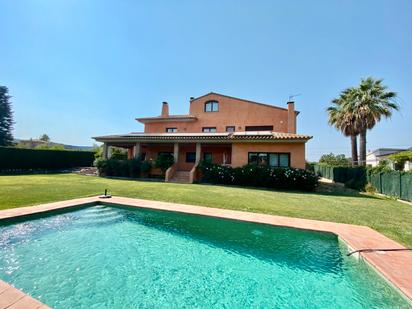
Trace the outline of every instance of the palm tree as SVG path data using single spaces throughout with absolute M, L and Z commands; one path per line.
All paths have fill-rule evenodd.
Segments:
M 331 106 L 326 109 L 329 115 L 329 124 L 335 126 L 339 130 L 346 136 L 350 136 L 351 140 L 351 147 L 352 165 L 354 166 L 358 165 L 357 137 L 358 134 L 360 133 L 357 124 L 357 119 L 356 115 L 352 111 L 355 103 L 356 93 L 356 88 L 349 88 L 341 92 L 339 98 L 333 99 L 331 102 Z
M 360 142 L 360 147 L 359 152 L 361 165 L 366 165 L 366 132 L 371 129 L 381 120 L 382 116 L 386 118 L 391 117 L 393 110 L 399 110 L 399 106 L 396 102 L 397 93 L 390 91 L 389 92 L 387 87 L 382 84 L 382 79 L 376 79 L 369 77 L 365 79 L 362 79 L 360 84 L 356 89 L 353 102 L 350 104 L 344 104 L 344 109 L 349 110 L 356 116 L 355 126 L 359 128 Z

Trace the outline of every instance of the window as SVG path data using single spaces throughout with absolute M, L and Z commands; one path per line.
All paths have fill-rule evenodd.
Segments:
M 227 126 L 226 128 L 226 132 L 235 132 L 235 126 Z
M 216 133 L 216 127 L 203 127 L 202 130 L 203 133 Z
M 189 163 L 194 163 L 196 160 L 196 153 L 194 152 L 186 152 L 186 162 Z
M 217 112 L 219 109 L 219 103 L 216 101 L 207 101 L 205 104 L 205 109 L 204 107 L 205 112 Z
M 273 125 L 264 125 L 260 126 L 247 126 L 245 127 L 245 131 L 273 131 Z
M 212 163 L 212 153 L 208 152 L 204 152 L 206 153 L 203 153 L 203 159 L 205 162 Z
M 288 153 L 264 153 L 250 152 L 248 155 L 248 163 L 251 164 L 264 165 L 268 165 L 271 167 L 289 167 L 290 165 L 290 154 Z
M 177 132 L 177 128 L 166 128 L 166 132 L 169 133 L 176 133 Z

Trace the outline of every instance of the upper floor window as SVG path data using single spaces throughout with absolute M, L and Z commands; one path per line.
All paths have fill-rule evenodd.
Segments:
M 176 133 L 177 132 L 177 128 L 166 128 L 166 133 Z
M 226 126 L 226 132 L 235 132 L 235 126 Z
M 205 112 L 217 112 L 219 109 L 219 105 L 218 101 L 207 101 L 205 104 Z
M 273 131 L 273 126 L 271 125 L 262 125 L 260 126 L 247 126 L 245 127 L 245 131 Z
M 202 130 L 203 133 L 216 133 L 216 127 L 203 127 Z

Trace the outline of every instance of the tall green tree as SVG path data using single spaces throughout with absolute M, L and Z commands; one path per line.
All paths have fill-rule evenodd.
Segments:
M 331 105 L 327 110 L 329 114 L 329 123 L 339 129 L 345 136 L 351 136 L 352 144 L 352 161 L 355 162 L 356 135 L 359 135 L 359 160 L 361 165 L 366 165 L 366 135 L 367 131 L 373 128 L 383 117 L 387 118 L 391 116 L 394 110 L 399 110 L 399 106 L 396 102 L 396 93 L 388 90 L 388 88 L 382 84 L 382 79 L 376 79 L 369 77 L 365 79 L 362 79 L 358 87 L 352 87 L 348 88 L 342 92 L 339 98 L 333 100 Z
M 346 136 L 349 136 L 351 140 L 351 157 L 352 165 L 354 166 L 358 165 L 358 161 L 357 138 L 360 132 L 359 128 L 357 124 L 357 118 L 353 111 L 357 90 L 357 89 L 352 87 L 342 91 L 339 97 L 332 100 L 330 105 L 327 110 L 329 117 L 328 121 L 330 125 L 335 126 L 339 130 Z
M 399 106 L 396 101 L 397 94 L 393 91 L 389 91 L 387 86 L 383 85 L 382 79 L 376 79 L 369 77 L 365 79 L 362 79 L 360 84 L 357 88 L 355 101 L 355 105 L 353 107 L 353 112 L 355 113 L 357 120 L 356 122 L 360 131 L 360 147 L 359 151 L 361 164 L 366 166 L 366 146 L 367 142 L 366 137 L 367 130 L 371 129 L 383 118 L 381 117 L 389 118 L 394 110 L 399 110 Z
M 8 95 L 8 88 L 4 86 L 0 86 L 0 146 L 8 146 L 13 144 L 12 128 L 13 124 L 13 116 L 10 99 L 12 97 Z

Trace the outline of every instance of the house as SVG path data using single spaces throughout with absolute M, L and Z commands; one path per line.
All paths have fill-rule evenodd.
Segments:
M 408 149 L 388 148 L 380 148 L 373 151 L 369 151 L 366 156 L 366 164 L 371 166 L 374 167 L 378 165 L 382 161 L 386 159 L 389 155 L 404 151 Z
M 172 154 L 176 162 L 166 172 L 166 181 L 178 180 L 191 183 L 197 178 L 197 166 L 202 159 L 213 163 L 238 167 L 251 163 L 269 165 L 273 167 L 284 167 L 305 168 L 305 143 L 312 137 L 296 133 L 298 112 L 296 111 L 294 102 L 288 102 L 286 108 L 260 103 L 211 92 L 205 95 L 195 98 L 190 98 L 189 114 L 183 115 L 170 115 L 168 102 L 163 102 L 160 116 L 153 117 L 135 118 L 144 125 L 144 132 L 94 137 L 95 141 L 104 142 L 104 158 L 110 157 L 110 146 L 128 148 L 128 158 L 139 158 L 143 160 L 155 160 L 158 155 L 163 153 Z

